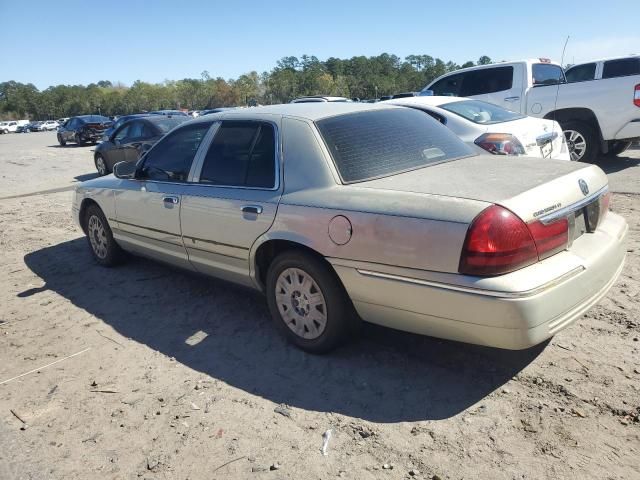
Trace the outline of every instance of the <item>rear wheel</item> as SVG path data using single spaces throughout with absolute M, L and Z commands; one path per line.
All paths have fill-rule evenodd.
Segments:
M 594 160 L 598 150 L 596 135 L 591 128 L 587 124 L 580 122 L 568 122 L 562 125 L 570 155 L 572 161 L 590 162 Z
M 61 136 L 63 135 L 58 134 L 57 137 L 58 141 L 60 146 L 65 146 L 66 144 L 66 140 Z
M 612 141 L 609 145 L 608 155 L 612 156 L 616 156 L 621 154 L 627 150 L 631 146 L 633 142 L 631 141 Z
M 74 140 L 76 144 L 81 146 L 84 145 L 85 142 L 84 141 L 79 133 L 76 133 L 74 137 Z
M 124 253 L 118 244 L 114 240 L 112 232 L 102 210 L 95 204 L 88 207 L 85 216 L 84 228 L 94 259 L 101 265 L 108 267 L 116 265 L 122 261 Z
M 95 165 L 98 172 L 101 177 L 110 173 L 105 161 L 101 154 L 96 154 L 95 157 Z
M 288 251 L 277 256 L 269 267 L 266 284 L 268 305 L 273 319 L 279 331 L 292 343 L 302 350 L 313 353 L 324 353 L 332 350 L 347 339 L 359 321 L 348 296 L 336 275 L 323 261 L 307 253 L 298 251 Z

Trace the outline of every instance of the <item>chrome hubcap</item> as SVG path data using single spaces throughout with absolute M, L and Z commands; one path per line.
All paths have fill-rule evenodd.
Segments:
M 325 331 L 327 320 L 326 302 L 321 290 L 311 276 L 302 270 L 295 268 L 288 268 L 281 273 L 276 283 L 276 300 L 279 312 L 286 325 L 297 335 L 305 339 L 316 339 Z
M 100 218 L 94 215 L 89 218 L 87 230 L 90 242 L 93 250 L 96 256 L 101 259 L 105 258 L 107 254 L 107 237 L 105 228 Z
M 105 160 L 101 157 L 97 157 L 96 161 L 97 167 L 97 169 L 100 175 L 104 175 L 106 172 L 106 167 L 104 161 Z
M 585 153 L 587 146 L 586 140 L 582 134 L 576 131 L 572 130 L 566 130 L 564 132 L 567 144 L 570 154 L 572 161 L 578 161 L 582 159 Z

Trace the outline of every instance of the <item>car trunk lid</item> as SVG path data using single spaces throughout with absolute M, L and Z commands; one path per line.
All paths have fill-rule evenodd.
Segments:
M 463 198 L 500 205 L 512 211 L 524 221 L 529 222 L 596 197 L 607 188 L 608 182 L 605 173 L 596 166 L 582 163 L 561 161 L 548 161 L 542 162 L 526 157 L 492 156 L 480 155 L 447 162 L 383 178 L 357 183 L 359 187 L 385 190 L 400 191 Z
M 555 158 L 562 152 L 562 144 L 563 134 L 559 125 L 552 120 L 548 120 L 531 117 L 525 117 L 520 119 L 504 123 L 487 126 L 487 132 L 492 132 L 496 131 L 510 133 L 516 137 L 522 144 L 525 150 L 527 156 L 542 158 Z

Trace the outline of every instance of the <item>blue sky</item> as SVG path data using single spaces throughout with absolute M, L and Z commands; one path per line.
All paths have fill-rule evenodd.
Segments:
M 41 89 L 58 84 L 85 84 L 105 79 L 130 84 L 137 79 L 153 82 L 199 76 L 204 69 L 212 75 L 230 78 L 252 70 L 260 72 L 271 69 L 282 56 L 309 54 L 321 58 L 393 53 L 403 57 L 410 54 L 427 54 L 460 63 L 487 55 L 496 61 L 545 56 L 559 60 L 565 38 L 571 35 L 564 63 L 606 56 L 640 53 L 640 35 L 637 28 L 638 1 L 589 2 L 572 0 L 524 2 L 491 1 L 475 2 L 381 1 L 353 2 L 328 0 L 306 4 L 302 1 L 178 1 L 174 0 L 42 1 L 0 0 L 0 81 L 14 80 L 33 83 Z

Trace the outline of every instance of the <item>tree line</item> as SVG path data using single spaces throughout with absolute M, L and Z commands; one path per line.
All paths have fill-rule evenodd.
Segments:
M 40 91 L 32 84 L 9 81 L 0 83 L 0 119 L 28 118 L 40 120 L 87 114 L 118 115 L 163 109 L 186 109 L 193 110 L 229 106 L 240 106 L 254 103 L 265 104 L 285 103 L 299 96 L 319 94 L 367 99 L 400 92 L 417 91 L 438 76 L 457 69 L 492 62 L 488 56 L 481 56 L 476 63 L 469 61 L 461 65 L 426 55 L 410 55 L 402 59 L 395 55 L 384 53 L 377 56 L 356 56 L 349 59 L 331 58 L 321 62 L 317 57 L 304 55 L 300 58 L 293 56 L 282 58 L 271 71 L 260 74 L 254 71 L 232 79 L 213 77 L 205 70 L 198 79 L 167 80 L 161 83 L 135 82 L 130 86 L 105 80 L 87 85 L 56 85 Z

